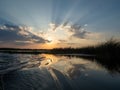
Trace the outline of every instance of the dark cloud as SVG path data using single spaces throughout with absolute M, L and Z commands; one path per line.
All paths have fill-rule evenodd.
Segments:
M 80 30 L 82 28 L 81 25 L 74 24 L 73 26 L 72 24 L 72 29 L 76 30 Z
M 71 28 L 73 29 L 69 30 L 73 33 L 72 36 L 73 37 L 77 37 L 78 38 L 85 39 L 87 35 L 87 34 L 91 33 L 87 31 L 79 25 L 72 25 Z
M 17 31 L 5 30 L 1 30 L 0 28 L 0 41 L 7 42 L 17 40 L 25 40 L 27 39 L 23 37 L 25 36 L 19 35 L 17 33 Z
M 72 36 L 83 39 L 87 38 L 86 37 L 90 32 L 84 30 L 84 31 L 79 30 L 75 30 L 74 34 Z
M 67 26 L 69 22 L 70 21 L 67 21 L 62 24 L 63 26 Z
M 68 30 L 66 31 L 70 32 L 71 36 L 69 37 L 74 37 L 82 39 L 86 39 L 89 34 L 91 34 L 91 32 L 88 32 L 85 28 L 86 25 L 85 24 L 82 28 L 82 26 L 78 24 L 70 24 L 70 22 L 68 21 L 65 22 L 59 25 L 53 24 L 51 24 L 52 29 L 53 31 L 57 28 L 57 30 Z M 65 42 L 60 40 L 59 40 L 61 42 Z M 56 26 L 57 26 L 58 27 L 56 27 Z
M 30 28 L 26 26 L 20 26 L 8 24 L 1 24 L 0 27 L 0 40 L 2 43 L 6 43 L 10 42 L 11 44 L 11 42 L 17 44 L 15 43 L 23 44 L 27 44 L 30 43 L 28 44 L 33 43 L 43 43 L 48 42 L 48 41 L 41 37 L 33 33 L 29 30 Z

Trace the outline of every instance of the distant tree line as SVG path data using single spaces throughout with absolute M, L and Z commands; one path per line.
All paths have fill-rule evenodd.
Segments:
M 55 54 L 86 54 L 95 55 L 100 58 L 105 58 L 103 57 L 108 58 L 116 58 L 120 59 L 120 41 L 115 40 L 111 39 L 107 41 L 102 43 L 95 46 L 91 46 L 79 48 L 62 48 L 46 49 L 27 49 L 11 48 L 0 48 L 0 52 L 7 53 L 21 53 L 36 54 L 44 53 Z

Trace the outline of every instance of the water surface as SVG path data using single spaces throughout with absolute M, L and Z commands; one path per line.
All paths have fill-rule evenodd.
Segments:
M 31 54 L 5 54 L 1 53 L 0 56 L 0 72 L 1 76 L 0 85 L 1 89 L 0 90 L 45 90 L 120 90 L 120 76 L 119 71 L 120 69 L 118 65 L 116 67 L 113 63 L 111 66 L 111 69 L 109 63 L 107 64 L 100 62 L 94 58 L 83 58 L 78 55 L 62 55 L 42 54 L 35 54 L 37 55 Z

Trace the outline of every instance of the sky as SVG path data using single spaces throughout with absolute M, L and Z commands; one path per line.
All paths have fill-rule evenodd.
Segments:
M 0 0 L 0 47 L 15 48 L 24 48 L 43 49 L 48 49 L 62 47 L 62 48 L 67 47 L 74 47 L 74 48 L 87 46 L 91 45 L 95 45 L 101 42 L 103 42 L 111 38 L 114 38 L 120 40 L 120 0 Z

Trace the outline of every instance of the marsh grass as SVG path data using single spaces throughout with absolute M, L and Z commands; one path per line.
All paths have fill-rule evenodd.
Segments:
M 111 39 L 107 41 L 99 44 L 95 46 L 91 46 L 80 48 L 59 48 L 53 49 L 52 48 L 51 53 L 57 54 L 55 53 L 60 53 L 64 54 L 68 53 L 66 54 L 89 54 L 94 55 L 98 58 L 108 59 L 112 59 L 116 58 L 120 59 L 120 41 L 118 41 L 114 39 Z
M 94 53 L 100 58 L 100 57 L 103 58 L 101 57 L 109 59 L 119 58 L 120 60 L 120 42 L 116 40 L 112 39 L 109 40 L 96 46 L 95 46 L 94 50 L 95 49 Z
M 109 39 L 111 40 L 107 40 L 106 42 L 103 42 L 95 46 L 91 46 L 79 48 L 60 48 L 48 49 L 50 50 L 46 49 L 15 49 L 9 48 L 11 49 L 7 48 L 8 49 L 4 48 L 0 49 L 0 52 L 9 53 L 15 53 L 30 54 L 39 54 L 44 53 L 48 54 L 46 53 L 51 54 L 87 54 L 94 55 L 98 58 L 108 59 L 112 59 L 116 58 L 120 59 L 120 41 L 113 39 Z

